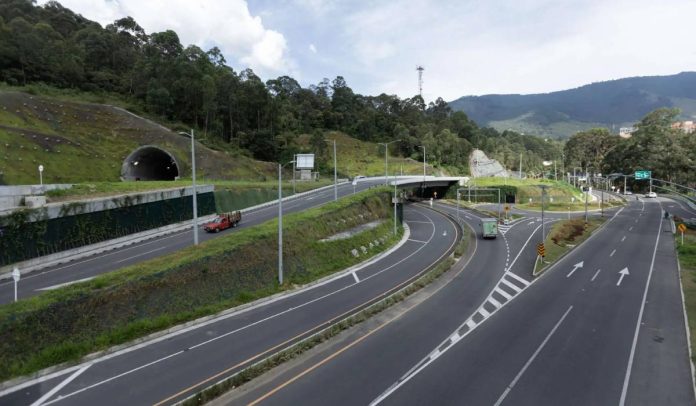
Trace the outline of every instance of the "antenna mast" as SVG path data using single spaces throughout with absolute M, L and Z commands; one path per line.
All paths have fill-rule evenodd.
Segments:
M 418 82 L 419 94 L 422 99 L 422 88 L 423 82 L 422 77 L 424 69 L 424 67 L 420 65 L 419 64 L 416 68 L 416 69 L 418 72 Z

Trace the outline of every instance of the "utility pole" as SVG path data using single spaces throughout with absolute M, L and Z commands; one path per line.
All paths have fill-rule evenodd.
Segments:
M 337 200 L 337 166 L 336 145 L 336 141 L 334 138 L 333 143 L 334 164 L 334 200 Z
M 521 180 L 522 178 L 522 153 L 520 153 L 520 159 L 519 172 L 519 176 Z

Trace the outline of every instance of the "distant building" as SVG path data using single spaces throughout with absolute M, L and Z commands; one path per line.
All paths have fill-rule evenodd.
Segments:
M 680 121 L 682 122 L 678 122 L 672 123 L 671 128 L 676 130 L 680 130 L 684 133 L 689 134 L 696 132 L 696 126 L 693 121 Z
M 632 133 L 636 131 L 636 127 L 621 127 L 619 130 L 619 136 L 622 138 L 626 139 L 631 138 L 632 134 Z

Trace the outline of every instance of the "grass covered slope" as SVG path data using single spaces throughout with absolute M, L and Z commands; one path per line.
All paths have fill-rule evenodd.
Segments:
M 277 220 L 246 229 L 155 259 L 98 277 L 92 280 L 57 289 L 26 300 L 0 307 L 0 379 L 26 374 L 59 363 L 76 359 L 89 353 L 131 340 L 174 325 L 223 310 L 319 278 L 357 263 L 395 243 L 399 237 L 392 234 L 392 224 L 387 220 L 376 228 L 356 234 L 346 239 L 323 242 L 319 240 L 377 219 L 390 219 L 390 193 L 382 189 L 373 189 L 305 212 L 289 215 L 284 218 L 285 285 L 277 285 Z M 369 245 L 376 240 L 381 240 L 379 245 L 369 249 L 367 255 L 353 256 L 350 250 Z
M 38 164 L 44 165 L 44 183 L 69 183 L 91 181 L 119 181 L 122 162 L 137 147 L 145 145 L 155 145 L 169 151 L 184 168 L 179 168 L 181 177 L 190 177 L 190 139 L 173 132 L 158 124 L 113 106 L 72 101 L 67 99 L 32 95 L 14 91 L 0 91 L 0 154 L 0 184 L 38 184 Z M 273 178 L 276 167 L 271 163 L 256 161 L 241 154 L 233 155 L 228 152 L 215 151 L 197 143 L 197 175 L 203 177 L 263 180 L 267 177 Z

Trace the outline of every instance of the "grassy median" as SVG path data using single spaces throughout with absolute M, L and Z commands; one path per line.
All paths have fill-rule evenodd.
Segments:
M 583 219 L 578 219 L 562 220 L 554 223 L 544 243 L 546 255 L 542 262 L 536 261 L 533 275 L 538 275 L 550 265 L 554 263 L 572 249 L 586 240 L 607 218 L 590 218 L 586 227 Z
M 358 233 L 348 238 L 324 242 L 320 240 L 371 221 L 391 219 L 389 191 L 380 188 L 365 192 L 316 208 L 284 217 L 285 283 L 280 287 L 277 282 L 277 220 L 242 230 L 151 260 L 80 283 L 53 290 L 31 298 L 0 307 L 0 380 L 34 372 L 55 364 L 78 360 L 84 355 L 130 341 L 184 322 L 208 315 L 312 281 L 360 262 L 393 245 L 401 235 L 393 235 L 391 221 L 384 221 L 376 228 Z M 359 257 L 353 254 L 352 249 L 358 249 Z

